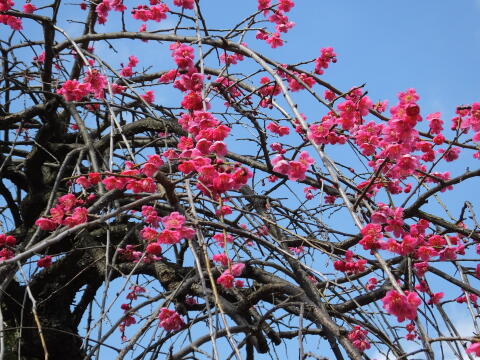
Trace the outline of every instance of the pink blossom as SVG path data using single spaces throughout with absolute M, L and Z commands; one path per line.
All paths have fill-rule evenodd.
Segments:
M 92 185 L 92 184 L 87 177 L 83 176 L 81 176 L 74 181 L 81 186 L 86 189 L 90 188 Z
M 289 128 L 286 126 L 281 126 L 274 122 L 270 122 L 266 127 L 266 129 L 267 129 L 274 133 L 279 135 L 280 136 L 288 135 L 289 133 Z
M 14 16 L 8 15 L 4 15 L 0 14 L 0 23 L 1 23 L 8 26 L 13 30 L 22 30 L 23 28 L 22 23 L 22 19 Z
M 74 194 L 69 193 L 60 197 L 58 200 L 58 204 L 66 211 L 70 211 L 78 202 L 78 201 Z
M 132 245 L 127 245 L 125 249 L 121 248 L 117 249 L 118 252 L 125 260 L 130 261 L 138 262 L 142 255 L 143 254 L 139 251 L 134 251 L 134 246 Z
M 414 292 L 405 291 L 405 295 L 400 294 L 395 290 L 390 290 L 382 300 L 383 304 L 383 308 L 390 314 L 396 316 L 398 321 L 402 322 L 406 319 L 415 320 L 417 316 L 417 309 L 421 302 L 421 301 L 417 294 Z
M 230 262 L 231 261 L 225 253 L 221 253 L 213 255 L 212 259 L 214 262 L 218 262 L 222 264 L 222 266 L 223 266 L 227 267 Z
M 302 151 L 297 161 L 290 161 L 288 164 L 288 169 L 287 173 L 290 180 L 294 181 L 299 180 L 304 180 L 306 177 L 306 172 L 309 166 L 313 164 L 314 160 L 309 156 L 308 152 Z
M 404 92 L 400 92 L 398 95 L 399 101 L 400 99 L 400 104 L 415 104 L 419 99 L 419 97 L 415 89 L 411 88 L 409 89 L 408 89 Z
M 370 250 L 374 251 L 381 248 L 381 244 L 379 240 L 383 238 L 382 227 L 381 225 L 377 224 L 370 223 L 365 226 L 361 231 L 363 236 L 359 243 L 359 244 L 363 246 L 364 250 Z
M 219 173 L 218 176 L 213 179 L 212 183 L 212 187 L 216 192 L 221 193 L 225 192 L 231 189 L 233 189 L 234 186 L 232 177 L 227 173 Z
M 99 24 L 105 24 L 107 20 L 108 15 L 111 9 L 111 0 L 104 0 L 98 4 L 95 9 L 95 13 L 96 12 L 98 16 L 98 20 Z
M 58 225 L 57 224 L 57 223 L 47 218 L 42 217 L 38 219 L 37 219 L 35 223 L 41 230 L 48 231 L 52 231 L 56 229 Z
M 150 90 L 145 93 L 146 94 L 141 95 L 141 97 L 147 104 L 151 104 L 153 103 L 155 98 L 155 94 L 153 90 Z
M 50 209 L 50 214 L 52 218 L 53 221 L 57 224 L 62 224 L 63 219 L 64 215 L 64 211 L 60 205 L 58 205 Z
M 416 256 L 420 259 L 424 261 L 429 261 L 431 257 L 438 256 L 439 253 L 432 247 L 430 246 L 419 246 L 416 252 Z
M 227 234 L 219 233 L 213 236 L 213 238 L 220 247 L 224 247 L 225 246 L 225 242 L 228 243 L 233 243 L 233 237 L 231 234 Z
M 193 297 L 189 296 L 185 298 L 185 304 L 190 305 L 194 305 L 198 304 L 197 300 Z
M 181 234 L 178 230 L 174 230 L 164 229 L 158 236 L 158 242 L 161 244 L 174 244 L 179 243 L 182 237 Z
M 150 7 L 150 11 L 149 20 L 152 20 L 156 22 L 160 22 L 162 20 L 166 19 L 167 17 L 166 13 L 170 10 L 169 9 L 167 5 L 163 3 L 158 4 L 158 5 Z
M 374 290 L 378 283 L 378 281 L 377 279 L 372 277 L 373 278 L 368 279 L 366 286 L 366 288 L 369 292 L 370 291 Z
M 178 212 L 173 212 L 166 216 L 161 218 L 162 224 L 168 229 L 177 229 L 182 228 L 186 221 L 185 217 Z
M 363 352 L 371 347 L 370 343 L 367 341 L 367 337 L 368 331 L 363 329 L 359 326 L 355 326 L 353 330 L 348 334 L 348 338 L 352 343 L 354 347 Z
M 286 12 L 288 12 L 292 9 L 291 8 L 295 6 L 294 2 L 291 0 L 279 0 L 279 10 Z
M 320 57 L 317 58 L 315 62 L 315 73 L 321 75 L 324 73 L 324 69 L 328 68 L 330 62 L 335 63 L 337 61 L 335 52 L 334 52 L 332 47 L 328 47 L 326 48 L 322 48 Z
M 466 351 L 468 353 L 473 353 L 476 355 L 474 356 L 480 357 L 480 342 L 476 342 L 471 344 L 470 344 Z
M 121 94 L 125 91 L 126 87 L 115 83 L 111 84 L 112 93 L 115 94 Z
M 243 263 L 237 263 L 233 265 L 232 264 L 231 270 L 231 274 L 236 277 L 240 276 L 242 273 L 245 267 L 245 264 Z
M 303 73 L 299 73 L 295 72 L 294 74 L 310 88 L 312 88 L 315 84 L 316 82 L 314 78 L 307 75 Z M 288 82 L 290 90 L 293 92 L 301 90 L 305 88 L 301 83 L 292 77 L 293 78 L 290 78 Z
M 227 289 L 232 288 L 234 284 L 234 276 L 227 270 L 223 273 L 222 273 L 220 277 L 218 277 L 216 282 L 224 288 Z
M 235 54 L 237 53 L 232 54 L 222 53 L 220 56 L 220 61 L 223 63 L 228 64 L 226 65 L 236 64 L 239 62 L 237 61 L 242 61 L 244 60 L 244 56 L 240 54 Z
M 172 81 L 177 77 L 178 71 L 177 69 L 172 69 L 174 70 L 171 70 L 162 75 L 159 80 L 160 83 L 168 83 Z
M 429 291 L 429 287 L 426 281 L 424 280 L 420 280 L 420 281 L 416 286 L 415 284 L 415 289 L 420 292 L 424 292 L 424 293 Z
M 153 243 L 149 243 L 146 248 L 146 253 L 152 255 L 158 255 L 160 254 L 162 250 L 161 245 L 155 242 L 151 242 Z
M 8 11 L 14 6 L 14 2 L 11 0 L 0 0 L 0 12 L 4 12 Z
M 37 10 L 36 6 L 30 3 L 27 3 L 23 5 L 23 11 L 27 14 L 31 14 Z
M 289 250 L 293 253 L 298 255 L 303 253 L 305 251 L 304 246 L 301 246 L 297 247 L 289 247 Z
M 187 95 L 185 95 L 181 103 L 182 107 L 187 110 L 202 110 L 203 108 L 203 103 L 202 98 L 200 93 L 194 91 L 190 91 Z
M 172 56 L 175 62 L 180 69 L 184 69 L 189 68 L 193 66 L 194 55 L 194 51 L 193 47 L 178 43 L 170 45 L 170 50 L 172 50 Z
M 268 11 L 264 9 L 266 9 L 270 7 L 271 5 L 271 0 L 258 0 L 258 10 L 264 10 L 264 15 L 266 16 Z
M 123 67 L 119 74 L 124 77 L 131 77 L 133 74 L 132 67 L 129 66 Z
M 194 7 L 194 0 L 174 0 L 174 5 L 187 9 L 193 9 Z
M 185 325 L 184 321 L 176 311 L 170 310 L 166 308 L 162 308 L 160 312 L 159 317 L 160 322 L 159 326 L 163 327 L 165 331 L 178 331 L 182 329 Z
M 321 124 L 312 124 L 309 129 L 309 132 L 308 137 L 316 144 L 327 144 L 328 142 L 328 136 L 330 132 L 330 130 L 328 124 L 324 124 L 320 123 Z
M 66 101 L 80 101 L 90 93 L 91 89 L 91 85 L 87 83 L 80 83 L 76 80 L 67 80 L 62 86 L 61 88 L 57 90 L 57 93 L 63 96 Z
M 88 70 L 86 75 L 83 81 L 83 83 L 90 85 L 90 90 L 93 94 L 95 98 L 100 99 L 104 99 L 104 91 L 108 84 L 107 78 L 103 75 L 97 70 L 93 69 L 94 70 Z
M 126 185 L 125 181 L 115 176 L 107 176 L 102 182 L 105 186 L 106 190 L 108 190 L 109 191 L 114 189 L 123 190 L 124 186 Z
M 420 277 L 423 277 L 426 272 L 427 272 L 428 268 L 428 262 L 422 262 L 418 263 L 415 263 L 414 266 L 415 273 Z
M 467 301 L 467 297 L 465 296 L 469 295 L 468 296 L 470 300 L 474 305 L 475 308 L 479 307 L 478 306 L 476 303 L 478 299 L 478 297 L 476 294 L 470 293 L 465 293 L 468 294 L 466 295 L 461 297 L 458 297 L 455 301 L 458 303 L 466 303 Z
M 150 227 L 144 227 L 140 232 L 140 236 L 145 240 L 150 242 L 152 241 L 156 241 L 158 234 L 156 230 Z
M 443 261 L 448 260 L 456 260 L 457 258 L 457 248 L 455 247 L 447 247 L 440 251 L 439 255 L 439 259 Z
M 441 149 L 438 150 L 438 152 L 442 154 L 443 154 L 443 158 L 448 162 L 451 162 L 459 158 L 460 148 L 458 147 L 453 147 L 447 150 Z
M 160 218 L 158 215 L 157 211 L 151 206 L 143 205 L 141 211 L 142 216 L 146 219 L 144 221 L 148 224 L 150 224 L 155 227 L 158 227 L 160 222 Z
M 178 230 L 180 234 L 180 237 L 184 239 L 191 239 L 195 236 L 196 232 L 195 230 L 189 227 L 183 226 Z
M 228 205 L 224 205 L 219 209 L 217 209 L 216 214 L 218 216 L 223 216 L 227 215 L 232 214 L 232 210 L 231 207 L 227 206 Z
M 276 48 L 282 46 L 283 46 L 283 41 L 280 37 L 280 33 L 278 31 L 267 38 L 266 41 L 272 48 Z
M 440 134 L 440 133 L 443 129 L 443 122 L 440 118 L 441 116 L 440 112 L 438 112 L 427 115 L 426 119 L 429 123 L 430 131 L 433 134 Z
M 131 55 L 130 57 L 129 55 L 129 59 L 128 66 L 131 67 L 136 67 L 139 61 L 137 57 L 135 55 Z
M 443 292 L 440 292 L 432 294 L 430 299 L 428 300 L 427 304 L 430 305 L 434 305 L 438 304 L 443 297 L 444 297 L 444 293 Z
M 45 60 L 45 58 L 46 54 L 44 50 L 43 52 L 39 54 L 40 55 L 34 57 L 32 60 L 39 63 L 43 63 Z
M 219 157 L 224 157 L 228 152 L 226 144 L 222 141 L 216 141 L 209 147 L 209 151 L 210 153 L 214 153 Z
M 65 218 L 64 223 L 66 226 L 71 227 L 87 222 L 88 218 L 88 209 L 87 209 L 83 207 L 76 207 L 73 211 L 72 215 L 69 217 Z

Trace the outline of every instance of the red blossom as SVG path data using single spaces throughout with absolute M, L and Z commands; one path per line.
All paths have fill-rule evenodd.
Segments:
M 48 268 L 50 267 L 52 263 L 52 259 L 51 256 L 45 256 L 37 260 L 37 266 L 41 268 Z
M 14 6 L 14 2 L 11 0 L 0 0 L 0 12 L 4 12 L 8 11 Z

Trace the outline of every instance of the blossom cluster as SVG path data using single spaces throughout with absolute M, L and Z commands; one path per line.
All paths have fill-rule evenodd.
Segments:
M 235 284 L 235 287 L 243 287 L 243 281 L 239 280 L 235 281 L 235 277 L 240 277 L 245 267 L 245 263 L 237 263 L 232 265 L 220 275 L 217 279 L 217 284 L 221 285 L 223 288 L 227 289 L 232 288 Z M 223 258 L 222 261 L 226 261 Z
M 134 285 L 130 287 L 130 291 L 126 297 L 129 301 L 129 303 L 125 303 L 121 304 L 121 308 L 124 312 L 124 315 L 122 321 L 119 325 L 119 329 L 122 333 L 121 337 L 122 341 L 127 341 L 125 334 L 125 328 L 134 324 L 136 324 L 136 320 L 131 312 L 132 306 L 132 302 L 138 298 L 139 294 L 144 293 L 146 289 L 138 285 Z
M 282 155 L 278 155 L 272 159 L 273 170 L 283 175 L 287 175 L 289 179 L 293 181 L 300 180 L 304 180 L 306 177 L 306 172 L 311 165 L 315 163 L 314 159 L 309 156 L 308 152 L 302 151 L 299 156 L 297 160 L 287 161 Z
M 324 69 L 328 68 L 329 64 L 332 63 L 336 63 L 337 61 L 336 55 L 332 47 L 321 48 L 321 54 L 315 61 L 315 73 L 321 75 L 324 73 Z
M 286 14 L 288 12 L 295 6 L 294 2 L 290 0 L 279 0 L 276 8 L 272 7 L 271 0 L 258 0 L 258 10 L 261 10 L 268 21 L 275 25 L 275 32 L 270 34 L 264 30 L 257 31 L 256 39 L 264 40 L 273 48 L 275 48 L 283 45 L 283 41 L 281 38 L 281 33 L 287 33 L 296 24 L 290 21 Z
M 145 255 L 141 261 L 148 262 L 160 260 L 159 256 L 162 251 L 162 244 L 170 245 L 179 243 L 183 239 L 192 239 L 196 232 L 191 228 L 185 225 L 186 220 L 184 216 L 177 212 L 173 212 L 164 217 L 160 217 L 153 206 L 144 205 L 141 212 L 145 223 L 150 226 L 144 226 L 140 232 L 140 236 L 146 243 L 145 254 L 135 249 L 134 245 L 127 245 L 125 249 L 118 250 L 122 257 L 128 261 L 132 261 L 137 262 Z M 161 224 L 164 230 L 158 230 Z
M 402 322 L 406 319 L 415 320 L 417 316 L 417 309 L 421 303 L 421 300 L 415 292 L 405 291 L 405 294 L 401 294 L 395 290 L 390 290 L 382 300 L 383 304 L 383 307 L 388 313 L 397 317 L 398 322 Z
M 0 261 L 3 261 L 11 258 L 14 256 L 14 252 L 12 249 L 16 244 L 16 240 L 14 236 L 4 234 L 0 234 Z
M 362 237 L 359 243 L 366 250 L 370 250 L 374 251 L 380 249 L 392 252 L 403 256 L 410 255 L 422 262 L 414 264 L 415 269 L 420 276 L 423 276 L 422 267 L 423 262 L 427 262 L 432 258 L 438 256 L 440 260 L 456 260 L 457 255 L 465 255 L 465 247 L 460 241 L 462 236 L 448 236 L 448 242 L 445 236 L 425 233 L 429 226 L 429 222 L 425 220 L 421 220 L 416 224 L 410 226 L 409 232 L 404 231 L 403 209 L 399 207 L 395 209 L 393 209 L 384 204 L 379 203 L 379 209 L 373 213 L 371 217 L 372 223 L 367 224 L 361 231 Z M 401 242 L 389 236 L 386 241 L 382 240 L 383 236 L 383 231 L 389 231 L 393 232 L 394 237 L 401 238 Z
M 34 223 L 41 228 L 40 229 L 47 231 L 53 231 L 59 226 L 63 225 L 65 226 L 72 227 L 87 222 L 88 218 L 88 209 L 84 207 L 85 201 L 77 198 L 74 194 L 69 193 L 62 196 L 57 200 L 57 204 L 50 209 L 50 217 L 41 217 Z
M 167 5 L 160 1 L 153 1 L 154 4 L 150 6 L 146 5 L 140 5 L 132 10 L 132 14 L 133 18 L 141 21 L 146 22 L 151 20 L 157 22 L 159 22 L 167 18 L 167 13 L 170 11 Z
M 66 101 L 79 101 L 91 94 L 97 99 L 104 99 L 104 92 L 108 85 L 108 81 L 106 77 L 97 70 L 92 68 L 92 70 L 88 70 L 82 82 L 78 82 L 76 79 L 71 80 L 67 80 L 58 91 L 56 92 L 64 97 Z M 115 87 L 112 87 L 112 91 L 116 89 Z
M 132 54 L 129 58 L 129 61 L 127 65 L 125 66 L 122 65 L 122 70 L 120 71 L 120 75 L 124 77 L 129 77 L 133 75 L 133 68 L 137 65 L 139 61 L 137 57 L 133 55 Z
M 223 158 L 227 153 L 227 147 L 224 141 L 230 132 L 230 128 L 222 124 L 209 112 L 205 108 L 209 106 L 202 97 L 201 92 L 204 79 L 194 66 L 194 51 L 192 47 L 179 43 L 170 46 L 172 57 L 179 69 L 187 72 L 177 78 L 173 86 L 185 94 L 181 103 L 182 107 L 189 112 L 181 114 L 179 122 L 183 129 L 188 132 L 189 137 L 181 137 L 177 146 L 178 152 L 171 151 L 163 154 L 171 160 L 176 159 L 180 160 L 179 170 L 186 174 L 197 173 L 199 177 L 198 188 L 206 195 L 214 198 L 230 190 L 238 190 L 252 175 L 249 170 L 236 164 L 231 165 L 226 163 Z M 172 70 L 159 80 L 162 82 L 171 81 L 177 77 L 177 70 Z
M 334 268 L 339 271 L 343 272 L 348 275 L 360 273 L 365 271 L 365 266 L 368 260 L 360 259 L 354 262 L 354 255 L 352 251 L 349 250 L 345 252 L 344 260 L 338 260 L 334 262 Z
M 13 1 L 11 0 L 0 0 L 0 12 L 4 12 L 8 11 L 15 5 Z
M 184 321 L 176 311 L 170 310 L 166 308 L 163 308 L 160 310 L 159 319 L 160 320 L 159 325 L 166 331 L 178 331 L 182 329 L 185 325 Z
M 367 339 L 368 331 L 363 329 L 359 326 L 355 326 L 353 330 L 349 332 L 347 337 L 352 343 L 354 347 L 363 352 L 364 351 L 370 348 L 371 346 Z
M 103 0 L 96 5 L 95 11 L 97 15 L 97 20 L 99 24 L 105 24 L 107 21 L 108 16 L 109 12 L 113 9 L 118 12 L 123 12 L 126 10 L 126 6 L 123 4 L 123 0 Z
M 22 30 L 23 28 L 22 22 L 21 18 L 16 17 L 11 15 L 8 15 L 0 14 L 0 23 L 8 26 L 13 30 Z

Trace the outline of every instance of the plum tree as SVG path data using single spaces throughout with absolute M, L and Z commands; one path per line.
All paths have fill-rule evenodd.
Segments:
M 461 308 L 473 328 L 477 330 L 480 239 L 474 201 L 457 189 L 480 175 L 478 168 L 442 172 L 446 164 L 462 158 L 474 167 L 480 155 L 480 103 L 459 106 L 449 126 L 438 112 L 425 114 L 420 108 L 416 89 L 401 90 L 395 105 L 370 100 L 365 85 L 340 90 L 322 77 L 338 59 L 333 47 L 318 48 L 318 57 L 287 64 L 275 59 L 275 49 L 284 45 L 284 35 L 295 26 L 289 17 L 292 8 L 306 6 L 289 0 L 245 2 L 252 14 L 225 28 L 209 26 L 203 10 L 212 2 L 189 0 L 159 1 L 133 5 L 121 0 L 88 1 L 73 5 L 56 0 L 44 6 L 28 2 L 22 8 L 10 0 L 0 0 L 2 76 L 0 80 L 0 176 L 2 231 L 0 238 L 0 359 L 98 359 L 102 358 L 167 359 L 268 359 L 297 355 L 301 359 L 359 359 L 376 357 L 406 359 L 413 355 L 426 359 L 480 357 L 480 341 L 458 325 L 456 314 Z M 456 209 L 442 202 L 442 192 L 454 197 Z

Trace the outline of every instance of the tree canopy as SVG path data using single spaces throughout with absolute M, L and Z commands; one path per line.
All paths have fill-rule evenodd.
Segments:
M 420 94 L 414 88 L 400 89 L 395 103 L 370 98 L 366 84 L 352 84 L 347 90 L 325 80 L 325 74 L 338 62 L 335 48 L 320 44 L 313 59 L 295 53 L 295 62 L 286 63 L 274 51 L 287 46 L 285 35 L 295 30 L 292 8 L 308 11 L 308 4 L 286 0 L 261 0 L 241 3 L 251 14 L 239 19 L 226 9 L 225 16 L 234 18 L 228 27 L 213 25 L 203 10 L 218 3 L 207 0 L 151 0 L 147 3 L 110 0 L 69 3 L 56 0 L 48 4 L 0 0 L 0 34 L 1 69 L 0 86 L 0 305 L 0 359 L 268 359 L 295 356 L 301 359 L 448 359 L 480 356 L 480 341 L 466 327 L 464 318 L 477 334 L 480 238 L 474 186 L 479 175 L 480 103 L 459 104 L 449 121 L 439 112 L 426 113 L 419 105 Z

